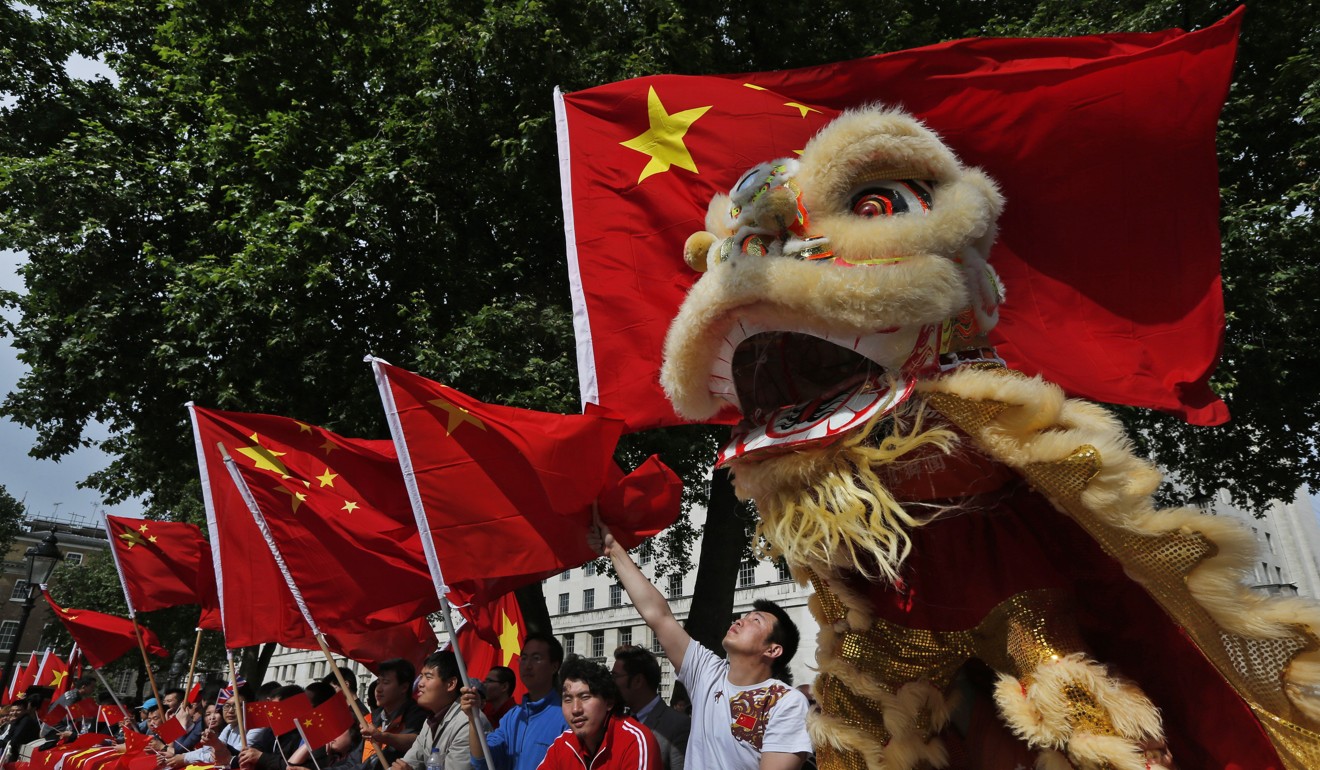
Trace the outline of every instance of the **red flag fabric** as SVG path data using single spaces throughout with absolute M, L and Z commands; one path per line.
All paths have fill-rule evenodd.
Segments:
M 195 704 L 200 694 L 201 686 L 201 682 L 197 682 L 189 689 L 186 700 L 190 704 Z
M 902 106 L 935 129 L 966 163 L 984 168 L 1001 185 L 1007 204 L 991 260 L 1007 289 L 993 341 L 1011 367 L 1052 380 L 1074 394 L 1102 401 L 1169 410 L 1196 424 L 1222 424 L 1228 410 L 1208 387 L 1223 333 L 1215 130 L 1234 60 L 1241 10 L 1206 30 L 1038 39 L 969 39 L 805 69 L 720 76 L 656 76 L 603 85 L 557 98 L 557 114 L 582 399 L 623 414 L 631 431 L 680 423 L 657 382 L 662 343 L 675 311 L 698 276 L 682 262 L 685 237 L 702 228 L 707 202 L 756 164 L 791 154 L 843 109 L 877 101 Z M 1134 182 L 1150 194 L 1133 194 Z
M 39 685 L 52 688 L 51 702 L 57 699 L 70 689 L 70 672 L 68 664 L 56 655 L 50 654 L 41 673 Z
M 167 746 L 182 737 L 188 732 L 188 727 L 187 729 L 177 717 L 171 717 L 164 720 L 161 724 L 155 731 L 155 735 Z
M 221 442 L 238 461 L 246 476 L 254 469 L 285 468 L 290 478 L 265 478 L 268 487 L 258 499 L 275 497 L 292 517 L 294 502 L 299 502 L 298 522 L 276 517 L 267 509 L 266 517 L 272 528 L 290 532 L 313 526 L 302 518 L 316 510 L 307 501 L 323 506 L 332 485 L 320 486 L 325 478 L 354 494 L 337 501 L 332 511 L 343 518 L 314 529 L 325 541 L 302 537 L 298 549 L 284 549 L 284 556 L 296 578 L 312 578 L 300 591 L 321 601 L 332 593 L 345 602 L 331 606 L 319 603 L 312 614 L 332 650 L 372 668 L 393 656 L 419 661 L 436 648 L 435 636 L 424 616 L 428 599 L 407 593 L 406 578 L 384 590 L 365 566 L 375 564 L 368 543 L 385 548 L 391 533 L 400 538 L 407 536 L 397 525 L 383 532 L 356 528 L 351 520 L 359 511 L 374 505 L 396 505 L 378 478 L 348 481 L 349 474 L 337 471 L 347 454 L 353 458 L 346 466 L 358 471 L 367 466 L 384 473 L 380 451 L 387 442 L 364 442 L 338 437 L 328 431 L 282 418 L 232 414 L 191 406 L 191 410 L 212 547 L 226 642 L 231 649 L 274 641 L 296 649 L 319 649 L 259 528 L 229 474 L 216 445 Z M 313 437 L 310 446 L 271 443 L 292 427 L 294 434 Z M 376 609 L 365 611 L 360 580 L 378 588 Z M 348 552 L 347 539 L 355 533 L 362 545 L 356 553 Z M 320 456 L 322 467 L 310 469 L 311 456 Z M 278 493 L 271 481 L 291 483 Z M 389 553 L 398 554 L 400 546 L 392 542 Z M 428 581 L 429 602 L 437 602 Z M 293 473 L 301 474 L 301 482 L 293 485 Z M 349 502 L 359 503 L 356 509 L 345 510 Z
M 269 712 L 270 727 L 277 736 L 297 729 L 293 720 L 304 721 L 314 710 L 309 698 L 304 692 L 279 701 L 280 708 Z
M 329 743 L 352 727 L 355 721 L 354 716 L 343 697 L 332 697 L 313 709 L 311 713 L 300 721 L 303 735 L 310 749 L 315 750 Z
M 15 676 L 7 693 L 5 704 L 23 698 L 36 679 L 37 674 L 38 660 L 34 650 L 30 655 L 27 664 L 20 670 L 15 672 Z
M 526 629 L 521 610 L 514 594 L 508 593 L 487 604 L 466 606 L 458 608 L 465 621 L 456 630 L 456 642 L 463 656 L 469 679 L 483 680 L 494 666 L 506 666 L 517 672 Z M 525 684 L 519 675 L 513 695 L 516 704 L 526 692 Z
M 244 702 L 244 725 L 248 730 L 272 726 L 272 719 L 282 719 L 282 711 L 279 701 L 260 701 L 258 702 Z
M 85 720 L 89 721 L 98 715 L 97 703 L 92 698 L 85 698 L 68 706 L 67 711 L 64 706 L 56 704 L 51 705 L 43 716 L 42 721 L 49 725 L 56 725 L 63 721 L 67 718 L 75 722 Z
M 138 646 L 132 621 L 116 616 L 83 609 L 63 608 L 56 603 L 47 591 L 43 590 L 43 594 L 51 608 L 80 647 L 86 660 L 95 668 L 102 668 Z M 139 624 L 143 640 L 149 654 L 164 657 L 169 654 L 159 643 L 154 633 Z
M 622 421 L 593 406 L 583 415 L 560 415 L 486 404 L 411 372 L 376 361 L 378 376 L 397 446 L 405 446 L 442 570 L 456 604 L 489 602 L 514 589 L 595 558 L 585 542 L 594 502 L 622 482 L 611 456 L 622 429 Z M 671 524 L 679 510 L 675 507 L 642 524 L 640 530 L 655 531 Z M 616 512 L 602 510 L 602 518 L 622 534 L 627 527 L 613 519 Z M 622 536 L 636 538 L 636 531 Z
M 180 605 L 199 605 L 202 609 L 199 627 L 209 630 L 221 631 L 209 544 L 197 526 L 188 523 L 140 519 L 106 515 L 107 534 L 117 568 L 134 611 L 147 612 Z

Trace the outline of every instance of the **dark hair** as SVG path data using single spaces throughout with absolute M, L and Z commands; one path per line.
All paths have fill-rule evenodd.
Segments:
M 510 696 L 512 696 L 516 688 L 516 677 L 514 672 L 511 668 L 504 666 L 493 666 L 487 676 L 505 686 Z
M 617 648 L 613 654 L 615 660 L 621 663 L 626 674 L 630 677 L 638 675 L 642 676 L 651 690 L 658 692 L 661 680 L 661 670 L 655 655 L 648 649 L 635 645 L 624 645 Z
M 401 684 L 411 692 L 412 684 L 416 678 L 417 672 L 413 663 L 405 659 L 395 658 L 381 662 L 377 667 L 377 678 L 387 673 L 392 673 L 397 683 Z
M 295 696 L 304 692 L 304 688 L 294 684 L 280 686 L 275 692 L 271 698 L 282 701 Z
M 181 702 L 186 702 L 186 692 L 182 688 L 174 687 L 170 688 L 167 688 L 161 691 L 161 697 L 163 698 L 172 695 L 178 695 Z
M 772 675 L 788 684 L 792 685 L 792 677 L 789 669 L 789 665 L 799 646 L 800 636 L 798 629 L 785 610 L 774 602 L 762 598 L 753 602 L 753 609 L 772 615 L 776 622 L 767 637 L 767 641 L 781 646 L 784 652 L 777 658 L 772 666 Z
M 277 681 L 267 681 L 259 686 L 256 691 L 256 699 L 263 701 L 272 699 L 283 685 Z
M 684 713 L 690 713 L 692 703 L 686 687 L 682 682 L 676 680 L 673 684 L 673 688 L 669 705 L 673 708 L 679 708 L 682 703 L 681 708 L 685 709 Z
M 442 680 L 461 676 L 455 655 L 452 650 L 440 650 L 427 657 L 423 664 L 423 668 L 434 668 Z M 461 685 L 466 686 L 466 681 L 462 681 Z
M 525 651 L 528 642 L 539 641 L 544 643 L 549 647 L 551 660 L 556 663 L 562 665 L 564 661 L 564 652 L 563 647 L 559 640 L 552 635 L 540 632 L 535 632 L 526 634 L 522 646 Z
M 609 701 L 611 705 L 610 713 L 617 715 L 622 713 L 624 702 L 610 670 L 585 658 L 574 656 L 564 663 L 560 671 L 560 694 L 563 695 L 564 689 L 570 680 L 584 683 L 592 695 Z
M 339 666 L 338 670 L 344 681 L 352 688 L 356 689 L 357 680 L 357 676 L 353 669 L 347 666 Z M 333 687 L 337 687 L 339 683 L 334 671 L 332 670 L 323 677 L 320 681 Z M 394 661 L 386 661 L 380 664 L 383 671 L 385 664 Z
M 319 681 L 315 681 L 308 684 L 304 691 L 307 695 L 313 707 L 318 706 L 337 695 L 335 688 L 325 682 Z

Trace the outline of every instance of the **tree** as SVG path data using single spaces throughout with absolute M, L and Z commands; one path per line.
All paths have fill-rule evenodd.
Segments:
M 199 494 L 182 402 L 288 414 L 350 434 L 384 435 L 376 396 L 359 358 L 369 351 L 492 401 L 556 411 L 577 409 L 550 94 L 653 72 L 697 73 L 771 69 L 816 64 L 976 34 L 1045 35 L 1205 26 L 1228 14 L 1232 3 L 1146 0 L 892 2 L 879 14 L 834 0 L 742 3 L 733 15 L 725 4 L 671 0 L 489 3 L 403 0 L 293 4 L 264 0 L 221 6 L 44 0 L 0 12 L 8 44 L 0 58 L 0 246 L 28 252 L 27 293 L 2 298 L 22 316 L 6 327 L 31 371 L 5 401 L 3 414 L 37 430 L 36 457 L 59 457 L 83 445 L 89 420 L 105 422 L 113 464 L 87 481 L 113 501 L 144 494 L 152 514 L 197 519 Z M 1223 486 L 1255 505 L 1320 481 L 1314 448 L 1320 385 L 1292 353 L 1303 349 L 1317 266 L 1301 257 L 1316 240 L 1316 117 L 1320 102 L 1317 11 L 1310 3 L 1287 2 L 1251 9 L 1221 134 L 1225 288 L 1230 315 L 1223 364 L 1215 381 L 1237 418 L 1217 429 L 1193 428 L 1161 415 L 1124 409 L 1132 433 L 1196 500 Z M 621 453 L 632 456 L 659 445 L 693 490 L 703 488 L 713 432 L 687 429 L 631 438 Z M 74 53 L 107 61 L 118 81 L 71 79 L 62 65 Z M 703 550 L 703 559 L 738 559 L 728 542 Z M 681 556 L 686 540 L 675 535 L 661 545 Z
M 14 498 L 3 485 L 0 485 L 0 553 L 7 553 L 22 529 L 22 523 L 26 516 L 26 508 L 23 502 Z

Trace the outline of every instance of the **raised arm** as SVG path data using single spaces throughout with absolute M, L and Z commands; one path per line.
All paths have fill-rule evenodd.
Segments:
M 610 559 L 622 585 L 642 618 L 655 634 L 664 649 L 666 656 L 677 671 L 681 666 L 691 638 L 673 615 L 665 598 L 642 572 L 625 549 L 615 541 L 608 528 L 596 517 L 592 530 L 588 536 L 588 543 L 594 551 Z

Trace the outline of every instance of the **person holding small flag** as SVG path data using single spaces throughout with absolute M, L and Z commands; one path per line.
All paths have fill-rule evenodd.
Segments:
M 418 686 L 418 705 L 432 715 L 426 722 L 409 751 L 391 766 L 390 770 L 424 770 L 432 756 L 437 755 L 442 758 L 445 770 L 467 770 L 469 766 L 470 748 L 470 736 L 467 716 L 458 704 L 462 680 L 456 657 L 452 649 L 433 653 L 424 663 Z M 490 731 L 489 720 L 479 715 L 484 731 Z

